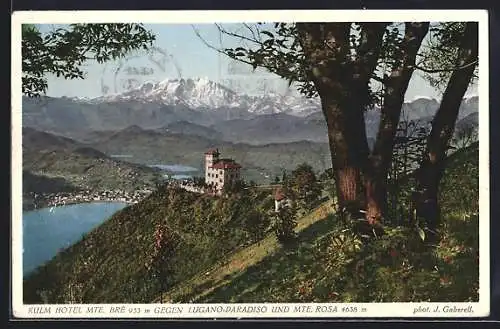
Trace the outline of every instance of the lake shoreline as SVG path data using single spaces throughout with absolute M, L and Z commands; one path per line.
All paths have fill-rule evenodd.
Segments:
M 82 204 L 97 203 L 123 203 L 127 205 L 128 206 L 135 204 L 136 203 L 118 200 L 114 200 L 111 199 L 107 200 L 84 200 L 86 201 L 77 200 L 67 201 L 67 202 L 63 204 L 47 205 L 40 206 L 40 203 L 39 205 L 35 207 L 34 203 L 28 206 L 23 206 L 23 212 L 37 211 L 39 210 L 53 208 L 62 207 L 66 206 Z
M 90 191 L 89 190 L 72 192 L 46 193 L 31 193 L 28 195 L 23 196 L 23 211 L 30 211 L 73 204 L 99 202 L 121 202 L 129 205 L 138 203 L 154 191 L 152 189 L 145 187 L 146 188 L 136 190 L 132 192 L 116 190 Z
M 23 211 L 30 211 L 72 204 L 96 202 L 102 201 L 105 202 L 123 202 L 131 205 L 139 202 L 153 192 L 153 188 L 147 185 L 132 191 L 118 190 L 91 190 L 87 188 L 79 188 L 73 191 L 63 191 L 48 193 L 41 193 L 31 192 L 23 194 L 23 203 L 22 207 Z M 192 178 L 194 174 L 199 172 L 199 168 L 177 164 L 147 164 L 146 166 L 160 170 L 163 174 L 164 183 L 166 181 L 177 182 Z

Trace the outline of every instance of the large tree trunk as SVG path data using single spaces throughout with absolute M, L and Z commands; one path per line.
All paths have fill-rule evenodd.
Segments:
M 300 43 L 303 49 L 309 69 L 309 77 L 314 83 L 322 102 L 322 108 L 327 124 L 329 142 L 339 205 L 342 210 L 354 215 L 358 215 L 359 211 L 364 208 L 361 203 L 363 188 L 361 178 L 361 174 L 366 166 L 368 155 L 368 148 L 363 113 L 365 108 L 368 104 L 370 91 L 368 83 L 376 67 L 382 39 L 387 23 L 363 23 L 360 35 L 360 45 L 357 58 L 353 59 L 351 55 L 350 35 L 351 23 L 330 23 L 326 24 L 310 23 L 298 23 L 297 27 Z
M 357 159 L 352 157 L 353 150 L 357 149 L 356 140 L 350 136 L 348 129 L 355 130 L 364 129 L 364 125 L 355 124 L 348 115 L 350 102 L 345 88 L 349 73 L 348 66 L 350 23 L 298 23 L 297 28 L 300 42 L 304 52 L 306 61 L 309 67 L 307 71 L 310 79 L 314 84 L 321 100 L 323 113 L 327 123 L 329 144 L 336 185 L 339 208 L 352 210 L 357 207 L 359 211 L 359 192 L 361 185 L 360 173 L 361 167 Z
M 414 70 L 416 55 L 424 38 L 428 31 L 429 23 L 415 23 L 405 23 L 405 35 L 401 45 L 402 57 L 398 65 L 393 66 L 390 74 L 384 81 L 385 86 L 384 101 L 381 110 L 381 117 L 375 145 L 370 157 L 370 162 L 367 167 L 365 177 L 366 203 L 366 217 L 369 223 L 373 225 L 380 223 L 383 217 L 387 212 L 387 181 L 388 171 L 391 165 L 395 137 L 407 88 Z
M 431 244 L 437 242 L 437 230 L 440 220 L 440 210 L 438 200 L 438 188 L 444 169 L 444 164 L 448 147 L 455 128 L 455 124 L 458 116 L 460 106 L 464 95 L 467 90 L 473 76 L 478 56 L 478 25 L 475 21 L 466 24 L 463 40 L 462 40 L 458 56 L 458 69 L 453 72 L 446 88 L 439 108 L 434 118 L 430 135 L 428 139 L 426 152 L 417 173 L 417 177 L 419 188 L 421 195 L 417 203 L 417 216 L 424 219 L 428 229 L 428 239 Z
M 365 130 L 363 115 L 361 111 L 351 111 L 339 108 L 335 101 L 331 100 L 327 93 L 322 98 L 322 102 L 328 129 L 329 144 L 331 153 L 332 165 L 336 182 L 338 200 L 341 211 L 356 216 L 363 207 L 361 203 L 363 190 L 361 176 L 362 170 L 365 165 L 368 153 L 368 148 L 366 140 L 360 132 Z

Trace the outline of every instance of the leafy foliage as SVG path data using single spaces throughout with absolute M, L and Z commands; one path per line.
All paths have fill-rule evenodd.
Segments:
M 305 70 L 305 65 L 304 58 L 297 35 L 296 25 L 287 23 L 274 23 L 272 28 L 268 28 L 262 23 L 258 23 L 252 26 L 245 24 L 246 29 L 249 31 L 249 36 L 239 35 L 218 26 L 219 30 L 224 34 L 249 41 L 250 47 L 244 47 L 228 48 L 221 50 L 229 57 L 248 64 L 252 66 L 254 70 L 258 67 L 263 67 L 288 81 L 290 85 L 295 82 L 300 85 L 299 89 L 305 94 L 309 96 L 314 96 L 316 92 Z
M 203 280 L 203 286 L 185 286 L 175 301 L 188 302 L 416 302 L 478 301 L 478 266 L 479 237 L 478 210 L 478 143 L 459 151 L 448 158 L 440 196 L 444 217 L 440 242 L 435 249 L 427 249 L 422 243 L 417 230 L 412 227 L 386 227 L 386 233 L 368 243 L 353 229 L 355 223 L 340 221 L 337 216 L 321 212 L 321 217 L 298 234 L 292 249 L 284 248 L 271 253 L 266 249 L 262 259 L 254 262 L 248 259 L 254 256 L 251 251 L 245 253 L 240 263 L 252 265 L 238 268 L 236 273 L 215 287 Z M 218 267 L 225 267 L 229 255 L 258 239 L 250 232 L 255 222 L 265 221 L 263 214 L 274 205 L 268 192 L 251 189 L 245 194 L 221 198 L 202 197 L 182 190 L 161 189 L 137 205 L 124 209 L 72 247 L 58 255 L 26 280 L 24 288 L 25 302 L 148 302 L 156 300 L 162 290 L 149 278 L 143 261 L 155 252 L 151 241 L 158 224 L 166 225 L 180 234 L 179 248 L 171 257 L 172 281 L 169 287 L 175 287 L 194 275 L 205 276 L 207 267 L 216 272 Z M 257 242 L 268 247 L 266 238 Z
M 479 208 L 479 143 L 477 142 L 468 147 L 458 150 L 447 158 L 445 172 L 440 190 L 440 202 L 443 209 L 452 212 L 456 215 L 460 214 L 465 215 L 474 214 Z
M 466 26 L 466 22 L 444 22 L 435 25 L 430 28 L 429 38 L 426 46 L 420 57 L 420 61 L 418 64 L 424 72 L 424 77 L 429 81 L 431 85 L 443 91 L 449 80 L 453 71 L 460 68 L 459 48 L 458 46 L 464 37 L 464 33 Z M 477 78 L 477 71 L 474 77 Z M 472 64 L 477 66 L 477 62 Z
M 261 67 L 287 80 L 289 84 L 296 83 L 300 92 L 309 97 L 320 95 L 324 115 L 328 125 L 330 140 L 330 148 L 334 168 L 339 171 L 349 163 L 354 174 L 349 178 L 342 174 L 336 178 L 351 180 L 348 185 L 356 188 L 343 190 L 346 184 L 337 184 L 337 194 L 342 207 L 360 201 L 363 187 L 368 190 L 365 202 L 366 216 L 370 223 L 378 223 L 386 214 L 384 201 L 386 194 L 387 172 L 393 156 L 392 148 L 395 143 L 395 131 L 405 93 L 414 70 L 418 69 L 430 74 L 438 73 L 437 77 L 431 75 L 427 78 L 436 86 L 445 83 L 451 72 L 459 70 L 463 60 L 460 49 L 463 41 L 471 37 L 464 23 L 433 23 L 431 40 L 424 51 L 419 50 L 430 26 L 429 22 L 418 22 L 404 23 L 404 30 L 401 23 L 380 23 L 337 23 L 284 23 L 244 25 L 246 34 L 228 31 L 217 25 L 222 34 L 248 42 L 244 47 L 217 49 L 231 58 L 251 65 L 254 69 Z M 363 133 L 362 111 L 373 107 L 379 103 L 382 114 L 376 143 L 372 151 L 368 150 L 366 137 Z M 459 107 L 454 103 L 463 96 L 453 92 L 446 97 L 451 107 Z M 446 114 L 440 111 L 439 119 L 456 121 L 451 112 Z M 429 138 L 429 144 L 436 144 L 436 140 Z M 477 61 L 466 65 L 476 65 Z M 450 127 L 451 121 L 444 125 Z M 434 207 L 438 209 L 437 200 Z M 365 181 L 363 186 L 361 175 Z
M 243 180 L 239 179 L 241 180 L 233 180 L 228 183 L 225 184 L 223 188 L 223 193 L 227 194 L 238 193 L 242 192 L 246 187 L 246 183 Z
M 131 51 L 138 50 L 148 50 L 155 38 L 153 34 L 145 29 L 141 24 L 71 24 L 67 27 L 56 29 L 47 33 L 43 33 L 33 25 L 27 25 L 22 28 L 22 93 L 30 97 L 38 96 L 48 89 L 46 74 L 54 74 L 58 77 L 63 77 L 67 79 L 84 79 L 84 72 L 80 67 L 87 61 L 94 61 L 100 63 L 121 58 Z
M 411 175 L 418 167 L 426 147 L 427 137 L 430 128 L 428 123 L 416 120 L 403 120 L 399 122 L 396 134 L 391 165 L 388 178 L 388 191 L 387 195 L 388 205 L 388 219 L 392 220 L 392 224 L 399 224 L 408 223 L 408 221 L 413 215 L 413 204 L 412 193 L 416 188 L 416 183 L 414 179 L 411 179 Z
M 318 181 L 315 174 L 313 168 L 309 165 L 305 163 L 298 165 L 296 169 L 292 171 L 290 182 L 291 186 L 291 191 L 302 208 L 309 211 L 315 207 L 318 200 L 321 194 L 321 186 Z
M 458 130 L 459 131 L 455 130 L 455 134 L 450 144 L 450 149 L 462 149 L 472 145 L 478 141 L 478 131 L 477 127 L 473 124 L 466 124 Z
M 386 229 L 386 234 L 368 244 L 362 243 L 362 238 L 352 231 L 350 225 L 343 224 L 334 216 L 330 216 L 312 226 L 299 236 L 299 243 L 293 253 L 283 249 L 250 268 L 246 269 L 227 284 L 193 301 L 199 303 L 229 300 L 242 303 L 263 302 L 336 302 L 340 303 L 359 302 L 470 302 L 478 300 L 478 225 L 477 216 L 464 220 L 454 217 L 446 218 L 446 227 L 441 244 L 433 251 L 424 248 L 417 233 L 409 228 L 399 227 Z
M 311 74 L 312 66 L 316 65 L 307 60 L 303 47 L 304 38 L 297 27 L 304 24 L 276 22 L 271 24 L 258 23 L 253 25 L 245 24 L 237 32 L 226 29 L 220 25 L 216 25 L 222 35 L 241 41 L 242 45 L 231 48 L 215 49 L 218 51 L 237 61 L 250 65 L 254 70 L 261 67 L 288 81 L 289 85 L 294 85 L 303 94 L 308 97 L 318 96 L 318 91 Z M 338 75 L 342 74 L 346 76 L 359 74 L 357 66 L 364 61 L 366 57 L 378 55 L 376 69 L 371 73 L 373 79 L 370 83 L 367 94 L 356 94 L 356 97 L 363 99 L 361 108 L 370 107 L 380 102 L 384 95 L 379 85 L 384 82 L 391 70 L 401 64 L 403 54 L 401 46 L 404 41 L 402 23 L 362 23 L 354 23 L 308 24 L 315 32 L 324 35 L 323 43 L 317 46 L 324 49 L 332 49 L 329 32 L 334 24 L 347 31 L 348 45 L 347 56 L 341 57 L 340 53 L 334 53 L 329 65 L 331 71 Z M 383 29 L 383 39 L 380 49 L 371 49 L 366 42 L 368 36 L 378 29 Z
M 243 222 L 243 227 L 247 230 L 249 235 L 252 242 L 256 242 L 262 239 L 269 228 L 270 224 L 270 219 L 268 215 L 259 209 L 251 209 L 246 215 L 246 217 Z
M 275 214 L 273 226 L 278 241 L 284 245 L 288 245 L 295 240 L 296 236 L 294 230 L 297 223 L 295 210 L 289 206 L 284 206 L 279 208 L 277 213 Z

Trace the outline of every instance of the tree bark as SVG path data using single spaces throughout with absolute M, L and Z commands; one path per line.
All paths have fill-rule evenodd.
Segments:
M 327 122 L 329 142 L 331 152 L 332 166 L 335 175 L 338 199 L 340 209 L 353 216 L 357 216 L 360 210 L 364 208 L 362 204 L 362 185 L 361 174 L 367 158 L 368 148 L 366 141 L 360 131 L 365 131 L 364 119 L 362 113 L 360 112 L 339 109 L 334 102 L 330 102 L 328 95 L 322 98 L 325 109 L 325 117 Z
M 348 75 L 347 67 L 349 50 L 349 34 L 351 23 L 329 23 L 325 24 L 313 23 L 297 23 L 298 34 L 300 43 L 303 49 L 307 65 L 307 73 L 309 78 L 314 84 L 321 100 L 323 113 L 327 123 L 329 144 L 336 185 L 339 209 L 350 208 L 359 201 L 358 194 L 361 182 L 360 175 L 361 169 L 356 160 L 351 158 L 352 149 L 356 147 L 352 138 L 347 134 L 346 127 L 350 125 L 349 129 L 359 129 L 360 127 L 355 127 L 347 115 L 349 101 L 344 83 Z
M 414 70 L 416 56 L 423 40 L 428 31 L 429 26 L 429 22 L 421 23 L 405 23 L 405 35 L 401 45 L 402 57 L 398 65 L 393 66 L 390 74 L 385 80 L 384 102 L 381 108 L 381 118 L 374 148 L 371 153 L 365 176 L 366 206 L 366 218 L 371 225 L 379 224 L 384 216 L 387 212 L 387 178 L 389 169 L 391 165 L 392 157 L 395 141 L 395 137 L 407 88 Z
M 366 166 L 369 152 L 364 121 L 363 112 L 369 102 L 370 89 L 368 84 L 376 67 L 381 43 L 387 23 L 363 23 L 360 35 L 360 44 L 357 58 L 351 58 L 350 31 L 351 23 L 331 23 L 327 24 L 307 23 L 298 23 L 297 27 L 299 39 L 308 65 L 308 75 L 313 82 L 321 99 L 323 113 L 327 123 L 329 143 L 340 209 L 354 215 L 358 215 L 360 210 L 364 208 L 361 203 L 363 190 L 361 174 Z
M 401 45 L 403 51 L 401 56 L 397 58 L 391 73 L 387 80 L 385 99 L 380 126 L 374 151 L 370 158 L 364 119 L 364 111 L 371 102 L 369 83 L 377 67 L 385 31 L 389 23 L 361 23 L 360 37 L 356 55 L 352 57 L 349 37 L 351 24 L 344 23 L 317 24 L 313 23 L 297 23 L 299 40 L 304 52 L 310 79 L 314 83 L 322 102 L 322 109 L 327 123 L 332 162 L 336 183 L 339 206 L 352 215 L 358 215 L 361 208 L 366 210 L 365 216 L 370 225 L 378 225 L 386 211 L 386 180 L 391 161 L 395 135 L 405 93 L 415 65 L 415 58 L 422 41 L 428 30 L 429 23 L 406 23 L 405 37 Z
M 423 218 L 428 229 L 428 239 L 431 244 L 437 242 L 438 237 L 436 232 L 440 222 L 440 209 L 438 199 L 438 188 L 445 166 L 446 152 L 453 134 L 461 103 L 464 95 L 468 88 L 473 76 L 476 65 L 468 65 L 477 61 L 478 57 L 478 24 L 475 22 L 470 22 L 466 24 L 463 38 L 460 44 L 460 49 L 458 54 L 457 67 L 463 67 L 452 72 L 441 102 L 432 124 L 431 132 L 429 136 L 425 153 L 416 176 L 421 194 L 416 206 L 417 212 L 417 217 Z

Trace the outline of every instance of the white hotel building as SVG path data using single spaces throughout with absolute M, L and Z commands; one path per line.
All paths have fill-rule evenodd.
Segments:
M 218 149 L 209 149 L 205 154 L 205 183 L 209 186 L 213 188 L 217 191 L 221 191 L 225 185 L 240 180 L 241 177 L 240 174 L 241 165 L 235 162 L 235 160 L 226 158 L 219 158 L 220 154 Z

